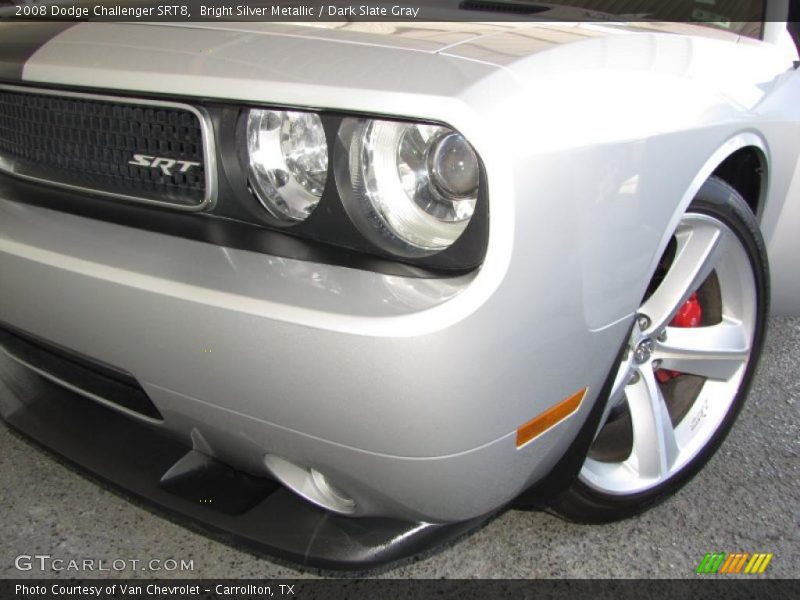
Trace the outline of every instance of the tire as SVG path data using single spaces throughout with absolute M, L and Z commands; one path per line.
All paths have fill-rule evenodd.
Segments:
M 665 500 L 689 481 L 714 454 L 730 430 L 747 397 L 763 343 L 769 307 L 769 277 L 766 250 L 755 217 L 739 193 L 723 181 L 713 177 L 704 184 L 683 217 L 642 302 L 625 355 L 615 369 L 616 375 L 603 422 L 573 485 L 549 504 L 553 512 L 572 521 L 593 523 L 613 521 L 633 516 Z M 697 305 L 703 313 L 697 326 Z M 677 308 L 685 309 L 682 316 L 674 316 Z

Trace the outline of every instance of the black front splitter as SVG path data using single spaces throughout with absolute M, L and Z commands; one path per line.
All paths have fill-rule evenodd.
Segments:
M 92 474 L 173 515 L 188 519 L 194 524 L 229 543 L 246 545 L 304 567 L 338 570 L 366 570 L 414 555 L 480 526 L 488 517 L 446 525 L 409 522 L 385 518 L 356 518 L 337 516 L 314 506 L 274 482 L 239 472 L 211 458 L 199 454 L 165 434 L 159 428 L 128 417 L 53 383 L 10 358 L 0 349 L 0 415 L 10 426 Z

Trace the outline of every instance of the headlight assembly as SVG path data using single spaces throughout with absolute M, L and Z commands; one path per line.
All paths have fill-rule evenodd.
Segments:
M 479 156 L 463 135 L 447 125 L 318 110 L 226 105 L 220 109 L 220 188 L 214 213 L 233 222 L 253 225 L 262 231 L 280 234 L 254 236 L 255 230 L 244 231 L 235 244 L 257 244 L 261 252 L 384 272 L 419 275 L 464 273 L 482 264 L 489 241 L 488 179 Z
M 328 172 L 328 154 L 326 138 L 320 117 L 314 113 L 276 110 L 250 109 L 246 116 L 247 159 L 248 181 L 255 195 L 272 216 L 283 224 L 292 224 L 305 220 L 318 205 L 324 189 Z
M 380 247 L 396 255 L 410 258 L 427 256 L 446 250 L 463 234 L 475 212 L 480 182 L 480 167 L 477 155 L 462 135 L 445 126 L 394 121 L 347 118 L 342 122 L 337 149 L 335 176 L 345 210 L 363 235 Z

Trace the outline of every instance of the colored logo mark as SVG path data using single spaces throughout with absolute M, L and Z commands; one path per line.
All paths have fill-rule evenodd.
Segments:
M 697 574 L 763 574 L 773 557 L 773 553 L 733 553 L 729 554 L 721 552 L 716 553 L 706 553 L 696 570 Z

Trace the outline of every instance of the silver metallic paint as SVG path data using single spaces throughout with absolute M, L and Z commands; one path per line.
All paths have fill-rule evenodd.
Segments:
M 772 45 L 584 25 L 578 42 L 557 26 L 461 32 L 465 24 L 454 24 L 451 37 L 422 41 L 400 31 L 354 32 L 261 24 L 193 27 L 85 23 L 70 29 L 42 48 L 24 68 L 27 82 L 154 92 L 404 116 L 446 122 L 465 135 L 485 161 L 490 199 L 490 241 L 484 266 L 472 275 L 451 280 L 414 280 L 254 254 L 141 231 L 0 200 L 0 278 L 6 291 L 0 298 L 0 320 L 125 369 L 140 379 L 165 418 L 164 427 L 186 440 L 198 431 L 217 457 L 258 474 L 268 452 L 316 469 L 358 502 L 358 514 L 387 514 L 432 521 L 465 519 L 493 509 L 545 474 L 565 451 L 583 422 L 609 370 L 661 252 L 685 207 L 714 168 L 739 147 L 752 144 L 763 151 L 771 166 L 762 219 L 772 255 L 784 266 L 792 242 L 781 225 L 784 213 L 797 221 L 800 210 L 787 199 L 797 192 L 797 72 L 790 71 L 792 57 Z M 590 391 L 580 411 L 518 451 L 514 443 L 515 428 L 586 385 Z M 780 313 L 800 308 L 787 290 L 797 285 L 791 271 L 773 276 Z M 545 45 L 532 36 L 511 59 L 502 46 L 516 29 L 552 37 Z M 466 57 L 468 44 L 481 43 L 481 57 Z
M 592 334 L 568 327 L 569 336 L 536 344 L 524 339 L 505 347 L 489 325 L 493 320 L 514 329 L 519 325 L 502 314 L 469 318 L 434 331 L 409 335 L 364 335 L 373 321 L 394 321 L 398 332 L 433 308 L 422 308 L 397 317 L 399 299 L 393 298 L 391 284 L 398 278 L 214 247 L 0 200 L 0 277 L 8 291 L 0 299 L 0 314 L 8 322 L 129 370 L 143 385 L 164 417 L 166 427 L 186 439 L 197 429 L 218 456 L 257 474 L 264 453 L 276 454 L 320 470 L 346 492 L 358 498 L 362 511 L 382 512 L 390 505 L 359 492 L 361 485 L 403 503 L 401 514 L 432 520 L 463 518 L 485 512 L 501 497 L 508 500 L 534 472 L 540 476 L 559 457 L 586 414 L 580 412 L 521 453 L 514 448 L 514 427 L 549 406 L 551 397 L 565 397 L 579 372 L 557 356 L 582 343 L 597 357 L 624 335 L 625 323 Z M 593 358 L 581 376 L 593 388 L 598 390 L 610 365 Z M 542 379 L 524 363 L 525 373 L 509 373 L 524 364 L 508 357 L 523 353 L 560 377 Z M 442 308 L 459 297 L 440 300 L 452 293 L 453 281 L 433 280 L 420 284 L 441 287 L 440 297 L 430 294 L 429 306 Z M 349 314 L 356 299 L 369 307 L 385 307 L 383 316 Z M 210 271 L 224 276 L 217 280 L 204 277 Z M 515 384 L 498 386 L 501 381 L 514 378 Z

